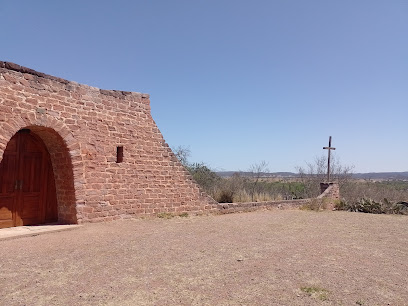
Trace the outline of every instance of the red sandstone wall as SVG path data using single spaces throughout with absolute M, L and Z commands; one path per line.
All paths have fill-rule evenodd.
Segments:
M 217 209 L 217 203 L 203 193 L 175 157 L 166 143 L 151 116 L 149 95 L 140 93 L 103 90 L 50 76 L 8 62 L 0 62 L 0 161 L 8 141 L 20 129 L 28 127 L 42 138 L 50 153 L 56 178 L 59 218 L 61 222 L 85 222 L 107 220 L 154 214 L 162 212 L 175 213 L 187 212 L 200 213 Z M 116 163 L 116 146 L 124 146 L 124 162 Z

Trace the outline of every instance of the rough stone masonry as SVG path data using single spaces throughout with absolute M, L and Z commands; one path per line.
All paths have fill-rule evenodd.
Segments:
M 0 61 L 0 162 L 11 138 L 21 130 L 28 130 L 42 141 L 49 153 L 54 174 L 58 216 L 58 223 L 79 223 L 118 219 L 157 214 L 162 212 L 176 214 L 187 212 L 198 214 L 218 209 L 215 201 L 202 192 L 165 142 L 151 115 L 149 95 L 140 93 L 98 89 L 41 73 L 12 63 Z

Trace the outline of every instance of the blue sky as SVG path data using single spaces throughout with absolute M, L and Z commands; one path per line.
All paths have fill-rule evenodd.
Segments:
M 0 4 L 0 25 L 1 31 L 0 60 L 13 62 L 55 76 L 101 88 L 150 93 L 152 115 L 169 145 L 190 147 L 191 161 L 204 162 L 215 170 L 247 170 L 251 164 L 266 160 L 271 171 L 294 171 L 296 167 L 321 155 L 330 135 L 341 163 L 355 165 L 355 172 L 394 171 L 408 171 L 408 0 L 345 0 L 339 1 L 317 0 L 302 1 L 282 0 L 176 0 L 124 1 L 88 0 L 54 1 L 2 0 Z

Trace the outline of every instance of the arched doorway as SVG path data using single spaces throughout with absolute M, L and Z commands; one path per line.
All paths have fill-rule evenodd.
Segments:
M 11 227 L 15 226 L 41 224 L 58 221 L 58 214 L 56 192 L 53 170 L 50 156 L 42 140 L 28 129 L 22 129 L 11 138 L 4 152 L 2 160 L 0 164 L 0 228 Z

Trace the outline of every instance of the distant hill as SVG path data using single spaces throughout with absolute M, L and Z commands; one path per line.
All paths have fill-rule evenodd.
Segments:
M 264 173 L 263 172 L 262 177 L 284 177 L 282 178 L 296 177 L 299 175 L 298 174 L 290 172 L 276 172 L 272 173 Z M 230 177 L 234 174 L 237 173 L 241 175 L 242 176 L 251 176 L 252 173 L 251 172 L 239 171 L 218 171 L 220 172 L 216 172 L 216 174 L 222 177 Z
M 408 171 L 404 172 L 381 172 L 359 173 L 353 173 L 353 178 L 358 179 L 386 180 L 408 180 Z M 290 178 L 294 178 L 298 177 L 298 173 L 288 172 L 274 172 L 270 173 L 263 173 L 261 177 Z M 234 173 L 238 173 L 242 176 L 251 176 L 251 172 L 239 171 L 220 171 L 216 172 L 219 176 L 224 177 L 231 177 Z
M 353 174 L 353 178 L 364 179 L 369 179 L 390 180 L 408 180 L 408 172 L 373 172 L 371 173 L 355 173 Z

